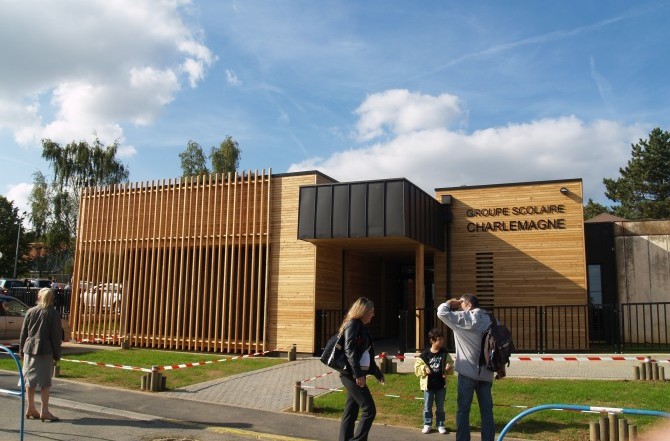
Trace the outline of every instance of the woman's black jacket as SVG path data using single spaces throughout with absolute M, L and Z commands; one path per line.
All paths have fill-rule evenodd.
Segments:
M 345 324 L 344 331 L 344 348 L 347 361 L 347 373 L 351 373 L 356 378 L 363 377 L 367 374 L 371 374 L 381 381 L 384 376 L 375 362 L 375 356 L 373 340 L 367 328 L 360 319 L 351 319 Z M 367 372 L 362 370 L 360 364 L 360 359 L 367 347 L 370 355 L 370 366 Z

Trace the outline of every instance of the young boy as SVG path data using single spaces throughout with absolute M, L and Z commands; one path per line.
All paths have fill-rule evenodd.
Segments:
M 423 412 L 424 422 L 422 433 L 426 434 L 430 433 L 433 417 L 433 401 L 435 404 L 435 416 L 439 433 L 443 434 L 448 433 L 445 427 L 445 415 L 444 406 L 446 390 L 446 380 L 445 375 L 450 372 L 454 361 L 444 348 L 444 336 L 441 330 L 434 328 L 428 334 L 431 346 L 422 352 L 415 362 L 415 375 L 420 378 L 420 387 L 424 392 L 424 408 Z

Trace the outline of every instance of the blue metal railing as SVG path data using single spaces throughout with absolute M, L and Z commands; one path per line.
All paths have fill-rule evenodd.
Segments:
M 24 437 L 24 425 L 25 403 L 25 387 L 24 378 L 21 365 L 18 359 L 12 350 L 0 344 L 0 351 L 7 352 L 14 360 L 16 364 L 19 373 L 19 377 L 20 391 L 0 389 L 0 393 L 3 393 L 11 395 L 20 396 L 21 398 L 21 403 L 20 426 L 20 440 L 22 441 Z
M 507 433 L 519 420 L 528 415 L 543 410 L 569 410 L 589 412 L 632 414 L 640 415 L 655 416 L 666 418 L 670 418 L 670 413 L 658 411 L 638 409 L 600 407 L 594 406 L 556 404 L 547 404 L 533 407 L 522 412 L 509 421 L 500 433 L 497 441 L 502 441 Z

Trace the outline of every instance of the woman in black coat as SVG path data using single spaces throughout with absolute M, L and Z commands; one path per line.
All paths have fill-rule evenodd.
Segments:
M 370 429 L 376 415 L 376 407 L 372 396 L 366 384 L 366 376 L 372 373 L 383 385 L 384 376 L 376 364 L 373 341 L 367 327 L 374 315 L 374 303 L 367 298 L 361 297 L 350 308 L 339 330 L 344 336 L 344 348 L 347 361 L 347 366 L 345 372 L 340 374 L 340 378 L 347 391 L 347 399 L 344 409 L 339 436 L 339 441 L 350 441 L 367 440 Z M 358 417 L 359 409 L 363 411 L 361 417 L 354 433 L 355 424 Z

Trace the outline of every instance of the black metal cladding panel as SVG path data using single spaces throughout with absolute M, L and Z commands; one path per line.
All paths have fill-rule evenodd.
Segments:
M 368 184 L 368 226 L 367 237 L 383 237 L 385 234 L 385 213 L 384 209 L 385 203 L 385 182 L 374 182 Z
M 411 222 L 412 208 L 411 199 L 412 189 L 412 185 L 408 184 L 404 186 L 404 198 L 403 202 L 404 206 L 404 232 L 405 232 L 404 236 L 411 237 Z
M 419 210 L 417 198 L 418 189 L 413 185 L 410 190 L 410 197 L 409 201 L 410 207 L 410 217 L 409 221 L 410 227 L 410 237 L 414 239 L 418 239 L 418 224 L 417 226 L 419 215 L 418 217 Z
M 428 219 L 433 221 L 433 223 L 436 219 L 436 212 L 438 208 L 438 206 L 434 204 L 428 204 Z M 428 243 L 434 243 L 436 238 L 435 235 L 435 228 L 432 228 L 427 231 L 428 235 L 426 239 Z
M 303 239 L 321 238 L 374 237 L 408 237 L 440 250 L 444 250 L 444 231 L 445 213 L 440 204 L 406 179 L 350 183 L 342 183 L 304 187 L 300 188 L 298 238 Z
M 425 225 L 432 220 L 431 214 L 433 205 L 428 203 L 428 201 L 423 198 L 423 202 L 424 206 L 423 215 L 424 220 L 423 223 Z M 432 243 L 430 236 L 434 228 L 423 228 L 423 243 Z
M 317 187 L 316 212 L 316 217 L 315 234 L 316 238 L 332 238 L 332 186 L 321 186 Z
M 349 237 L 349 184 L 341 184 L 339 185 L 333 185 L 333 215 L 332 220 L 333 224 L 332 235 L 333 238 L 345 238 Z
M 406 193 L 406 197 L 408 216 L 407 226 L 409 237 L 425 244 L 428 244 L 438 249 L 442 250 L 444 245 L 444 226 L 445 219 L 442 208 L 435 200 L 427 195 L 414 185 L 409 184 Z
M 350 184 L 350 237 L 367 237 L 367 211 L 366 207 L 367 203 L 367 183 Z
M 420 240 L 424 243 L 428 243 L 428 234 L 429 228 L 427 224 L 428 219 L 428 214 L 429 206 L 426 199 L 422 193 L 417 194 L 419 195 L 421 202 L 421 216 L 419 224 L 421 227 L 420 231 L 421 235 L 420 236 Z
M 310 239 L 315 237 L 315 211 L 317 188 L 312 186 L 313 187 L 301 187 L 299 194 L 300 199 L 299 202 L 298 229 L 298 239 Z
M 386 188 L 386 204 L 385 208 L 386 228 L 386 236 L 405 236 L 405 196 L 405 188 L 404 181 L 392 181 L 387 183 Z

